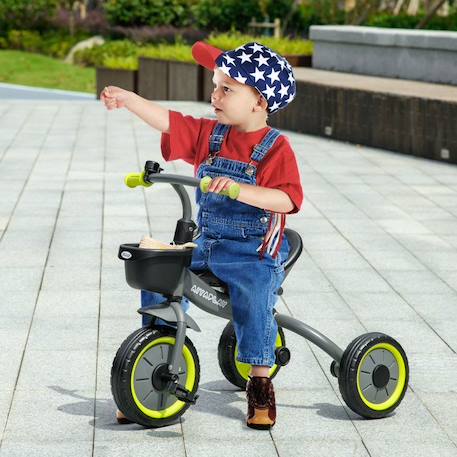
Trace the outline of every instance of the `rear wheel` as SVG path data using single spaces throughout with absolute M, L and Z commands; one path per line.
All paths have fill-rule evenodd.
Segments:
M 241 389 L 245 390 L 251 368 L 251 364 L 242 363 L 237 360 L 238 352 L 238 347 L 234 327 L 232 321 L 229 321 L 223 331 L 220 338 L 218 348 L 218 359 L 219 365 L 224 376 L 228 381 Z M 276 344 L 277 349 L 285 345 L 285 339 L 283 329 L 279 326 L 277 335 Z M 281 367 L 281 365 L 275 364 L 271 367 L 269 374 L 271 379 L 275 377 Z
M 129 420 L 147 427 L 160 427 L 173 423 L 186 411 L 190 404 L 179 400 L 167 390 L 167 382 L 162 375 L 167 373 L 172 349 L 175 344 L 175 329 L 159 326 L 136 330 L 123 342 L 114 359 L 111 371 L 111 388 L 116 405 Z M 179 369 L 177 382 L 193 393 L 197 392 L 200 374 L 200 368 L 198 356 L 195 348 L 190 339 L 186 336 L 182 353 L 178 359 Z
M 345 402 L 354 412 L 366 418 L 381 418 L 386 416 L 390 413 L 401 403 L 407 388 L 409 376 L 409 367 L 406 355 L 400 344 L 394 338 L 382 333 L 372 332 L 360 336 L 352 341 L 345 350 L 339 368 L 338 378 L 340 391 Z

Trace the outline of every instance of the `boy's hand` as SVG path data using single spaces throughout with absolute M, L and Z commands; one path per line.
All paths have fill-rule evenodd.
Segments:
M 121 88 L 114 86 L 109 86 L 104 88 L 100 95 L 100 99 L 105 105 L 108 110 L 111 110 L 117 108 L 121 108 L 125 107 L 127 102 L 130 98 L 131 92 Z
M 212 179 L 212 180 L 208 189 L 209 192 L 219 193 L 223 190 L 228 190 L 231 185 L 236 183 L 236 181 L 235 181 L 230 178 L 222 176 Z

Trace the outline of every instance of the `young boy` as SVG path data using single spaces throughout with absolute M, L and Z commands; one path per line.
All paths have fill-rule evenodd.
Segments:
M 104 89 L 100 97 L 108 109 L 125 107 L 162 133 L 161 148 L 165 161 L 180 159 L 194 165 L 196 177 L 211 176 L 213 180 L 206 195 L 197 190 L 198 215 L 196 220 L 202 234 L 196 240 L 191 269 L 196 270 L 208 269 L 229 287 L 233 313 L 233 320 L 239 351 L 237 361 L 251 364 L 251 375 L 246 387 L 248 406 L 246 422 L 249 427 L 263 429 L 272 427 L 277 419 L 273 385 L 269 377 L 270 368 L 275 362 L 275 346 L 277 327 L 273 312 L 277 297 L 276 293 L 284 277 L 283 263 L 288 258 L 289 246 L 284 236 L 285 214 L 298 212 L 303 196 L 296 159 L 287 139 L 267 124 L 268 115 L 286 106 L 295 98 L 296 86 L 291 67 L 286 60 L 268 48 L 258 43 L 249 43 L 236 49 L 224 52 L 203 42 L 196 42 L 191 51 L 198 63 L 214 72 L 213 78 L 214 90 L 210 99 L 218 120 L 199 119 L 166 109 L 135 94 L 113 86 Z M 236 202 L 218 194 L 235 182 L 240 183 L 240 193 Z M 153 306 L 165 299 L 159 294 L 142 291 L 142 306 Z M 183 300 L 184 310 L 189 305 Z

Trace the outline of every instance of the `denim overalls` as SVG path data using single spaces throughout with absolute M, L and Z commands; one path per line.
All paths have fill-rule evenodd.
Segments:
M 273 258 L 267 251 L 260 261 L 259 250 L 268 229 L 271 213 L 215 193 L 203 193 L 197 188 L 197 202 L 199 206 L 197 221 L 201 234 L 195 241 L 198 246 L 194 250 L 190 269 L 196 271 L 208 269 L 228 286 L 232 308 L 233 322 L 238 344 L 238 361 L 255 365 L 272 366 L 275 362 L 275 344 L 277 333 L 277 324 L 272 312 L 277 299 L 276 293 L 284 277 L 283 263 L 288 256 L 290 250 L 285 236 L 277 256 Z M 210 157 L 199 166 L 197 174 L 198 178 L 222 176 L 227 176 L 240 183 L 256 184 L 256 165 L 263 159 L 280 134 L 276 129 L 269 130 L 260 144 L 255 146 L 249 164 L 234 160 L 218 157 L 221 146 L 230 126 L 217 123 L 210 138 Z M 151 307 L 165 300 L 161 294 L 142 291 L 142 307 Z M 182 304 L 185 311 L 189 308 L 188 300 L 184 298 Z M 150 316 L 143 316 L 143 325 L 147 325 Z M 158 319 L 156 323 L 166 323 Z

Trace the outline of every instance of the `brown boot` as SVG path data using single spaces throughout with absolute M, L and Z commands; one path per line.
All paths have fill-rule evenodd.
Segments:
M 273 385 L 269 377 L 249 377 L 246 388 L 248 405 L 247 422 L 247 426 L 256 429 L 269 429 L 275 424 L 276 418 L 276 412 L 275 397 Z

